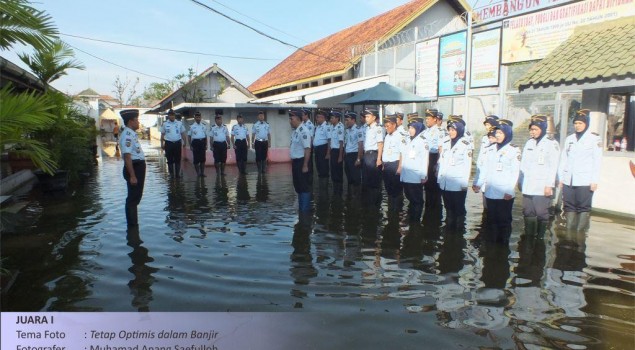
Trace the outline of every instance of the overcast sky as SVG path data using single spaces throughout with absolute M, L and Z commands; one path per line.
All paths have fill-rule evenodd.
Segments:
M 85 70 L 69 70 L 68 75 L 54 82 L 53 86 L 61 91 L 74 94 L 89 87 L 101 94 L 113 95 L 113 83 L 118 75 L 122 80 L 140 78 L 139 93 L 149 83 L 171 78 L 192 68 L 199 73 L 216 63 L 246 87 L 297 49 L 268 38 L 202 7 L 191 0 L 36 0 L 33 5 L 51 15 L 64 40 L 75 48 L 76 58 L 86 66 Z M 260 0 L 198 0 L 198 1 L 287 43 L 300 47 L 408 2 L 407 0 L 321 0 L 317 1 L 283 0 L 264 1 Z M 115 44 L 80 38 L 76 36 L 135 45 L 204 53 L 210 55 L 170 52 Z M 0 51 L 2 56 L 25 68 L 14 53 L 30 51 L 23 47 L 14 47 L 13 52 Z M 221 56 L 240 56 L 254 59 L 240 59 Z

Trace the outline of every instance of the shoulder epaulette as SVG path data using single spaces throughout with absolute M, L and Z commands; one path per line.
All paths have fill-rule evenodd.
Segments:
M 466 140 L 462 140 L 463 143 L 467 145 L 469 145 L 469 142 Z
M 595 132 L 591 132 L 591 134 L 598 136 L 599 136 L 599 134 Z
M 551 141 L 556 140 L 552 137 L 554 136 L 549 135 L 548 134 L 546 138 L 549 140 L 553 140 Z
M 425 135 L 422 134 L 424 133 L 420 133 L 419 136 L 421 138 L 424 140 L 426 139 Z
M 514 144 L 509 143 L 511 144 L 509 144 L 511 147 L 518 148 L 518 146 Z

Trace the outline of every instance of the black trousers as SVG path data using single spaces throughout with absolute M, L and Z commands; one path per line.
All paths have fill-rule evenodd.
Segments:
M 440 212 L 441 208 L 441 190 L 437 181 L 436 171 L 435 171 L 438 163 L 439 155 L 438 153 L 429 153 L 428 175 L 428 179 L 424 186 L 425 190 L 425 197 L 426 202 L 425 205 L 427 210 L 438 211 Z
M 292 159 L 292 176 L 294 188 L 297 193 L 306 193 L 311 191 L 311 176 L 310 172 L 304 173 L 303 174 L 302 169 L 304 162 L 304 157 L 296 159 Z
M 193 155 L 193 163 L 196 164 L 203 163 L 204 165 L 206 158 L 206 140 L 204 139 L 192 139 L 191 146 L 192 151 Z
M 167 161 L 168 165 L 175 164 L 180 164 L 181 160 L 181 155 L 182 141 L 178 141 L 174 142 L 170 141 L 165 141 L 165 154 Z
M 256 140 L 254 144 L 255 154 L 255 158 L 257 162 L 264 161 L 266 161 L 267 157 L 268 145 L 268 141 L 258 141 Z
M 247 160 L 247 152 L 248 152 L 246 139 L 236 139 L 234 143 L 235 143 L 235 149 L 236 161 L 239 162 L 239 161 L 246 162 Z
M 442 191 L 443 200 L 446 210 L 446 215 L 465 216 L 466 212 L 465 206 L 467 191 Z
M 486 198 L 487 205 L 488 209 L 487 213 L 488 227 L 488 240 L 504 244 L 508 243 L 512 228 L 512 211 L 514 199 L 509 200 L 501 199 L 494 199 Z
M 592 199 L 594 192 L 590 190 L 590 186 L 572 186 L 565 185 L 563 188 L 563 210 L 566 212 L 590 212 L 592 207 Z
M 338 162 L 339 154 L 339 149 L 331 149 L 330 156 L 330 165 L 331 179 L 333 183 L 343 183 L 343 177 L 344 159 L 342 159 L 342 162 Z
M 398 167 L 399 161 L 392 162 L 383 162 L 383 174 L 384 186 L 386 189 L 386 191 L 390 197 L 397 197 L 403 194 L 403 188 L 402 184 L 400 180 L 400 175 L 396 174 Z
M 213 145 L 212 145 L 214 161 L 216 163 L 226 163 L 227 157 L 227 142 L 213 142 Z
M 137 185 L 130 185 L 130 177 L 125 165 L 123 169 L 123 177 L 126 181 L 127 187 L 127 196 L 125 204 L 125 212 L 128 225 L 138 225 L 137 207 L 142 197 L 144 187 L 146 170 L 146 163 L 142 160 L 137 161 L 133 161 L 133 168 L 137 181 Z
M 325 159 L 328 149 L 327 145 L 325 143 L 324 145 L 316 146 L 314 147 L 315 161 L 316 166 L 319 179 L 320 178 L 329 178 L 329 160 Z
M 378 153 L 375 149 L 374 151 L 365 151 L 363 159 L 363 179 L 362 177 L 363 186 L 371 188 L 380 188 L 381 184 L 382 176 L 381 170 L 376 165 Z
M 404 193 L 409 202 L 409 216 L 411 221 L 420 221 L 424 205 L 423 190 L 423 184 L 419 183 L 402 183 Z
M 358 152 L 352 152 L 348 153 L 345 153 L 344 163 L 347 180 L 349 185 L 357 185 L 361 184 L 361 168 L 356 166 L 355 165 L 357 158 Z

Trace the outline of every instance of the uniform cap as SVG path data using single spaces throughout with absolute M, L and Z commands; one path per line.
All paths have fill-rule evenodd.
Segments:
M 237 118 L 243 118 L 243 115 L 239 113 L 236 117 Z
M 301 111 L 303 114 L 308 115 L 310 116 L 311 112 L 309 109 L 303 108 L 302 107 Z
M 288 111 L 288 113 L 289 117 L 296 116 L 300 118 L 302 117 L 302 110 L 298 110 L 292 109 Z
M 396 114 L 391 114 L 393 115 L 388 115 L 384 117 L 384 123 L 391 122 L 396 124 L 397 120 L 397 118 Z
M 357 119 L 357 114 L 355 112 L 349 111 L 347 112 L 346 112 L 344 116 L 346 117 L 344 118 L 347 118 L 355 120 Z
M 168 116 L 172 115 L 176 115 L 176 114 L 173 109 L 169 109 L 167 113 Z
M 425 113 L 426 117 L 430 116 L 435 118 L 438 117 L 438 113 L 439 113 L 437 109 L 426 109 Z
M 317 115 L 321 115 L 325 117 L 328 116 L 328 113 L 325 111 L 321 109 L 318 109 L 316 113 L 316 117 Z
M 400 112 L 396 112 L 395 114 L 396 118 L 401 119 L 403 120 L 404 114 Z
M 415 113 L 411 113 L 407 114 L 407 118 L 408 122 L 409 125 L 413 123 L 423 123 L 423 118 L 421 118 L 417 112 L 413 112 Z
M 136 118 L 138 118 L 139 114 L 139 110 L 137 109 L 126 109 L 128 110 L 123 110 L 119 112 L 121 116 L 124 121 L 124 123 L 126 123 L 130 120 Z
M 370 114 L 378 118 L 379 114 L 378 110 L 374 109 L 365 109 L 362 113 L 364 116 Z
M 198 117 L 196 116 L 200 117 L 201 115 L 202 114 L 198 111 L 197 110 L 194 114 L 194 117 Z
M 437 114 L 437 118 L 441 120 L 443 119 L 444 115 L 442 112 L 438 112 Z
M 464 126 L 466 125 L 465 121 L 462 119 L 462 115 L 450 115 L 448 120 L 447 125 L 448 128 L 452 126 L 453 127 L 456 129 L 455 124 L 460 124 Z
M 334 111 L 334 110 L 329 113 L 330 116 L 338 117 L 337 118 L 341 119 L 342 115 L 342 113 L 338 111 Z
M 573 122 L 580 121 L 588 125 L 589 123 L 590 114 L 590 110 L 588 109 L 581 109 L 576 112 L 576 116 L 574 117 Z
M 495 115 L 487 115 L 485 119 L 483 123 L 483 124 L 488 123 L 493 126 L 498 123 L 499 117 Z
M 532 123 L 545 122 L 546 124 L 547 120 L 547 116 L 545 115 L 532 115 L 530 121 L 530 126 Z
M 499 125 L 506 125 L 510 127 L 513 127 L 513 122 L 509 121 L 511 120 L 503 119 L 499 119 L 498 121 Z

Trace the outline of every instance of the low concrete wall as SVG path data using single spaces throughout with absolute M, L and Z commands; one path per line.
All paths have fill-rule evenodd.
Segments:
M 597 191 L 594 195 L 593 200 L 593 209 L 595 210 L 629 216 L 635 218 L 635 176 L 631 171 L 629 162 L 635 163 L 635 153 L 631 152 L 605 152 L 602 162 L 600 178 Z
M 36 177 L 31 170 L 21 170 L 1 180 L 0 189 L 0 195 L 5 195 L 9 194 L 26 183 L 34 179 Z

